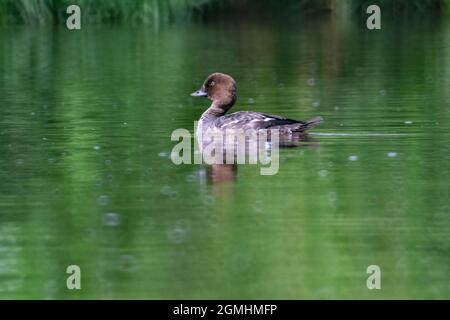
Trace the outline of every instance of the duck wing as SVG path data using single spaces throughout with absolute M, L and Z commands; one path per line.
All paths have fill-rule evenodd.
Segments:
M 315 118 L 310 121 L 306 121 L 291 119 L 276 115 L 271 115 L 257 112 L 247 111 L 242 111 L 221 117 L 215 121 L 215 126 L 220 129 L 253 129 L 257 130 L 261 129 L 278 128 L 287 128 L 293 131 L 302 131 L 309 128 L 311 126 L 316 124 L 321 121 L 320 117 Z

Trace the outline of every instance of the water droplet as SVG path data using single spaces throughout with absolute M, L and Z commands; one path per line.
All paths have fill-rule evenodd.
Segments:
M 194 172 L 190 174 L 186 177 L 186 181 L 192 183 L 192 182 L 196 182 L 198 179 L 198 177 L 196 173 Z
M 255 102 L 256 101 L 252 98 L 249 98 L 248 100 L 248 104 L 254 104 Z
M 358 156 L 356 155 L 350 155 L 348 158 L 348 160 L 353 161 L 357 161 L 358 160 Z
M 99 150 L 101 149 L 101 146 L 97 145 L 96 144 L 93 148 L 93 149 L 98 151 Z
M 185 242 L 188 236 L 189 228 L 189 227 L 186 223 L 182 221 L 178 221 L 174 226 L 167 231 L 167 236 L 169 241 L 173 243 L 179 244 Z
M 172 187 L 168 186 L 163 186 L 161 189 L 161 194 L 171 197 L 175 197 L 177 194 L 177 193 Z
M 326 170 L 320 170 L 319 172 L 319 176 L 324 177 L 328 175 L 328 171 Z
M 413 123 L 413 121 L 410 121 L 408 120 L 403 122 L 406 124 L 408 124 L 408 125 Z
M 30 114 L 31 116 L 35 116 L 37 114 L 35 112 L 31 112 Z
M 327 194 L 328 203 L 330 207 L 335 208 L 336 206 L 337 196 L 336 192 L 332 191 Z
M 94 183 L 96 183 L 94 184 L 98 187 L 103 185 L 103 179 L 101 178 L 96 178 Z
M 396 157 L 397 155 L 397 153 L 395 152 L 388 152 L 387 156 L 393 158 L 391 157 Z
M 105 206 L 109 204 L 110 202 L 110 197 L 106 195 L 100 195 L 97 199 L 97 204 L 101 206 Z
M 212 206 L 214 204 L 215 200 L 215 198 L 214 197 L 210 195 L 207 195 L 202 198 L 203 205 L 204 204 L 206 206 Z
M 335 202 L 337 199 L 337 193 L 333 191 L 332 191 L 328 193 L 327 197 L 330 202 Z
M 119 214 L 117 213 L 109 212 L 111 213 L 106 213 L 103 218 L 103 222 L 105 226 L 110 227 L 117 227 L 121 222 L 121 218 Z
M 132 255 L 121 255 L 119 259 L 118 268 L 120 271 L 127 272 L 133 272 L 137 271 L 139 267 L 136 257 Z
M 264 207 L 265 207 L 262 201 L 258 200 L 256 200 L 252 206 L 252 207 L 254 211 L 254 212 L 259 213 L 264 213 Z

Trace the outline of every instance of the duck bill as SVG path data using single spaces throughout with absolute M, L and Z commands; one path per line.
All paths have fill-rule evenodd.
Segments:
M 198 97 L 206 97 L 207 95 L 206 91 L 202 88 L 192 93 L 191 96 Z

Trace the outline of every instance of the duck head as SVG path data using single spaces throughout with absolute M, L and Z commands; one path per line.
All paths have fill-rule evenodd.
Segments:
M 234 79 L 230 76 L 226 74 L 220 73 L 213 73 L 207 77 L 201 88 L 195 92 L 191 94 L 191 96 L 200 97 L 206 97 L 212 101 L 212 107 L 220 108 L 225 111 L 232 107 L 236 100 L 236 83 Z

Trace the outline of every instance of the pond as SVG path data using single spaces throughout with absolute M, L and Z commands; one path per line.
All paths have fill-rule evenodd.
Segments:
M 379 31 L 367 31 L 363 22 L 327 16 L 275 25 L 262 21 L 178 25 L 154 29 L 123 26 L 83 27 L 80 32 L 59 28 L 5 27 L 0 30 L 0 298 L 47 299 L 155 299 L 450 298 L 450 215 L 449 188 L 450 24 L 442 19 L 390 21 Z M 174 129 L 185 128 L 191 131 L 209 101 L 188 95 L 200 86 L 208 74 L 218 71 L 230 74 L 237 80 L 238 100 L 233 110 L 251 110 L 307 120 L 320 114 L 325 122 L 310 131 L 310 139 L 297 147 L 281 149 L 278 174 L 261 176 L 259 165 L 240 165 L 219 170 L 205 165 L 173 165 L 170 156 L 175 143 L 169 138 Z M 66 267 L 75 264 L 81 267 L 81 290 L 66 289 Z M 379 265 L 382 276 L 382 290 L 367 290 L 367 267 L 371 265 Z

